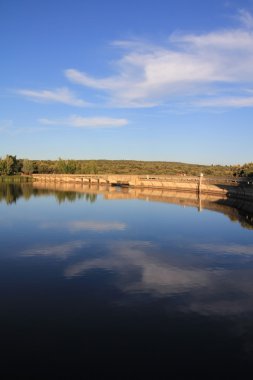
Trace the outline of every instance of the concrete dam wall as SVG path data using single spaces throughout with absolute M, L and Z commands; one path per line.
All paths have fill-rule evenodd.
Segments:
M 253 200 L 253 186 L 252 179 L 244 178 L 212 178 L 200 176 L 201 177 L 175 176 L 164 176 L 142 175 L 103 175 L 49 174 L 34 174 L 33 177 L 34 181 L 37 181 L 49 183 L 56 183 L 60 184 L 67 183 L 83 185 L 97 185 L 117 186 L 135 188 L 141 188 L 164 189 L 173 191 L 192 192 L 200 194 L 213 194 L 221 196 Z

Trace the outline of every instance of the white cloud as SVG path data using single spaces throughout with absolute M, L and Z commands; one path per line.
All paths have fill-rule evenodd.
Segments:
M 98 80 L 100 79 L 94 79 L 91 77 L 74 69 L 69 69 L 65 71 L 65 73 L 66 77 L 70 80 L 75 83 L 82 84 L 86 86 L 95 88 L 99 89 L 120 88 L 121 85 L 119 81 L 119 83 L 114 79 L 104 79 Z
M 196 106 L 197 105 L 204 107 L 229 107 L 238 108 L 253 107 L 253 97 L 225 97 L 223 98 L 216 98 L 204 100 L 196 102 Z
M 97 96 L 100 92 L 106 93 L 106 107 L 129 107 L 129 108 L 162 106 L 191 107 L 252 107 L 252 98 L 244 96 L 246 86 L 253 87 L 253 15 L 245 9 L 240 9 L 235 18 L 240 24 L 238 28 L 222 29 L 200 34 L 188 33 L 172 33 L 163 45 L 159 45 L 138 39 L 126 40 L 117 40 L 111 43 L 116 49 L 120 49 L 121 55 L 117 61 L 113 62 L 114 74 L 109 76 L 101 77 L 95 77 L 86 72 L 82 72 L 76 68 L 65 69 L 65 77 L 74 84 L 78 84 L 94 90 Z M 91 104 L 79 98 L 67 88 L 60 88 L 53 90 L 46 90 L 18 89 L 17 93 L 34 101 L 47 102 L 57 102 L 79 107 L 91 106 Z M 55 120 L 41 119 L 42 124 L 53 125 L 63 124 L 78 127 L 116 127 L 126 125 L 128 120 L 99 117 L 89 118 L 74 116 L 65 120 Z
M 42 118 L 38 120 L 41 124 L 48 125 L 60 125 L 79 128 L 105 128 L 120 127 L 124 126 L 128 124 L 128 120 L 126 119 L 120 118 L 98 117 L 90 117 L 90 118 L 73 115 L 66 119 L 53 119 Z
M 231 52 L 238 50 L 244 50 L 251 49 L 253 45 L 253 35 L 250 31 L 242 29 L 233 29 L 229 30 L 224 30 L 201 35 L 191 34 L 186 35 L 180 34 L 173 34 L 169 39 L 172 43 L 185 44 L 184 47 L 194 51 L 196 53 L 198 49 L 203 49 L 207 48 L 216 50 L 218 54 L 227 54 L 231 49 Z M 222 58 L 222 55 L 219 55 L 216 59 Z M 220 52 L 221 49 L 225 49 L 225 51 Z M 199 50 L 199 54 L 203 51 Z
M 89 103 L 75 97 L 75 95 L 67 88 L 58 88 L 60 89 L 52 90 L 46 90 L 36 91 L 28 89 L 20 89 L 16 91 L 19 94 L 30 99 L 35 101 L 46 102 L 56 102 L 78 107 L 86 107 L 90 105 Z
M 226 98 L 228 91 L 233 101 L 224 101 L 224 106 L 233 106 L 238 107 L 251 106 L 251 99 L 240 100 L 243 90 L 239 91 L 239 85 L 242 90 L 246 86 L 253 85 L 253 32 L 250 28 L 253 18 L 251 14 L 241 9 L 239 14 L 242 26 L 236 29 L 221 30 L 200 34 L 172 34 L 164 47 L 136 40 L 130 41 L 118 41 L 114 43 L 115 47 L 123 50 L 121 57 L 115 64 L 116 70 L 114 75 L 101 78 L 97 78 L 72 68 L 65 71 L 65 75 L 71 82 L 107 93 L 109 106 L 125 107 L 149 107 L 157 105 L 176 103 L 191 104 L 193 98 L 207 97 L 210 92 Z

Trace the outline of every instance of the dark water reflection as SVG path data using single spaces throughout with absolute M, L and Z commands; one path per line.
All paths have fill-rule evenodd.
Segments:
M 36 183 L 17 185 L 0 185 L 0 236 L 1 242 L 0 265 L 0 325 L 2 369 L 7 373 L 31 373 L 36 377 L 59 378 L 63 376 L 96 378 L 96 371 L 116 372 L 118 378 L 124 377 L 139 378 L 152 373 L 155 378 L 195 377 L 204 378 L 248 378 L 246 374 L 252 369 L 253 355 L 253 275 L 252 203 L 204 196 L 200 199 L 194 194 L 181 194 L 162 191 L 85 187 L 69 185 L 55 186 Z

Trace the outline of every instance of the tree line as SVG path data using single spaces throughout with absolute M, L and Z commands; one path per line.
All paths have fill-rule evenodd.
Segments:
M 17 157 L 12 155 L 7 155 L 3 158 L 0 158 L 0 175 L 5 175 L 9 176 L 13 175 L 22 174 L 22 173 L 28 175 L 32 174 L 34 171 L 34 166 L 33 161 L 26 159 L 17 159 Z
M 172 175 L 198 175 L 202 173 L 206 176 L 253 176 L 253 163 L 249 163 L 242 165 L 203 165 L 175 162 L 153 161 L 121 160 L 76 160 L 59 158 L 58 160 L 39 160 L 19 159 L 15 156 L 7 154 L 4 158 L 0 158 L 0 175 L 5 176 L 22 175 L 31 175 L 32 173 L 51 174 L 129 174 Z

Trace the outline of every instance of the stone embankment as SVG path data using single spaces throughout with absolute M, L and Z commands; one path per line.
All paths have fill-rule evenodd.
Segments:
M 200 194 L 214 194 L 223 197 L 228 197 L 253 200 L 253 186 L 252 179 L 244 178 L 212 178 L 200 176 L 199 177 L 177 176 L 162 176 L 140 175 L 77 175 L 55 174 L 33 174 L 33 180 L 42 182 L 62 184 L 67 183 L 83 185 L 97 185 L 118 186 L 143 189 L 147 188 L 158 189 L 164 189 L 172 191 L 194 192 Z

